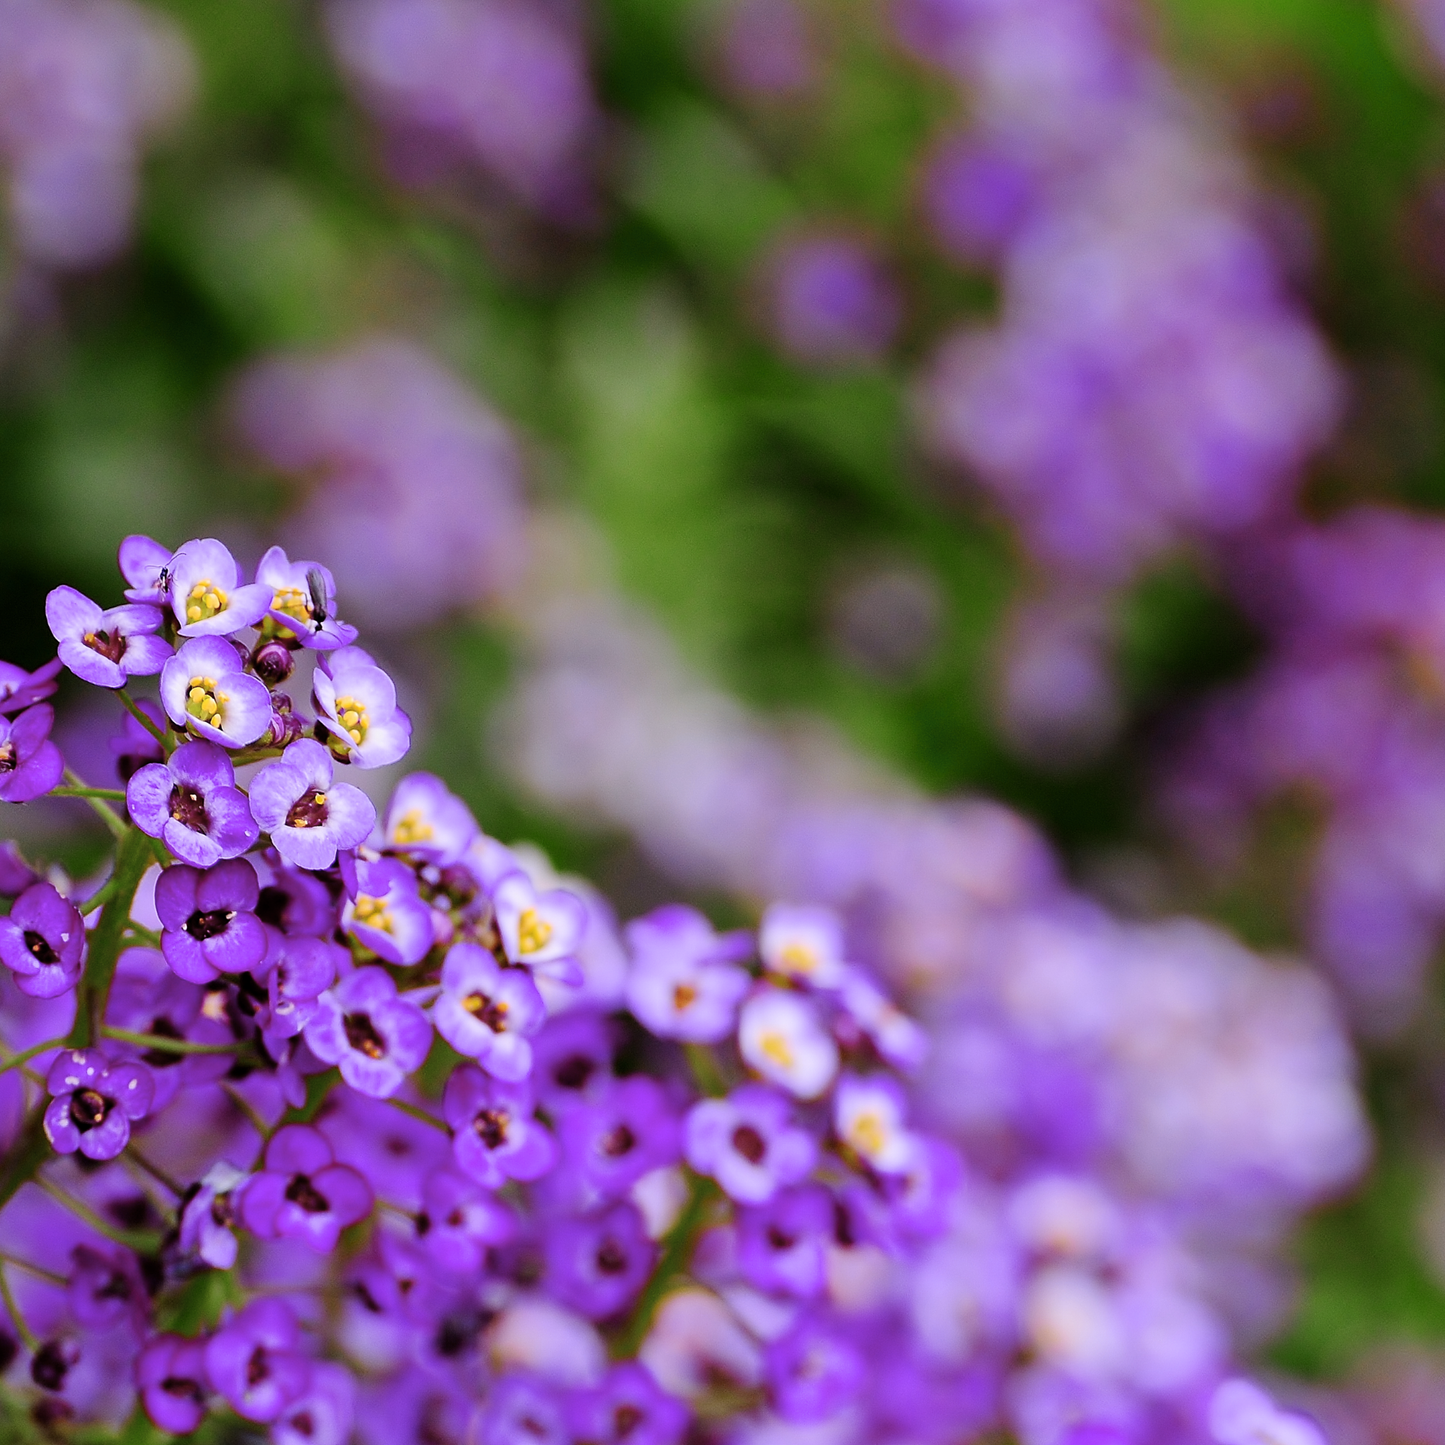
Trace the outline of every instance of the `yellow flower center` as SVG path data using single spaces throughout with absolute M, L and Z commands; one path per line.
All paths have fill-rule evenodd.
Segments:
M 817 953 L 811 948 L 799 942 L 792 942 L 785 945 L 780 951 L 779 956 L 783 971 L 795 974 L 810 975 L 817 969 L 819 962 Z
M 848 1142 L 863 1156 L 874 1156 L 882 1151 L 886 1142 L 886 1128 L 880 1116 L 873 1112 L 866 1112 L 859 1115 L 850 1123 L 848 1131 Z
M 420 808 L 412 808 L 402 815 L 393 830 L 395 843 L 402 846 L 425 842 L 434 837 L 434 827 L 425 821 Z
M 680 1013 L 686 1010 L 699 997 L 699 991 L 695 986 L 688 984 L 677 984 L 673 990 L 673 1000 L 676 1011 Z
M 303 630 L 308 630 L 312 615 L 308 597 L 301 589 L 290 586 L 279 587 L 274 593 L 271 607 L 272 611 L 282 613 L 303 624 Z M 268 620 L 271 630 L 277 633 L 294 637 L 298 634 L 292 629 L 281 626 L 273 618 Z
M 763 1055 L 782 1068 L 787 1069 L 795 1064 L 795 1055 L 786 1037 L 776 1030 L 766 1032 L 759 1039 L 759 1048 Z
M 336 716 L 352 743 L 358 746 L 364 742 L 368 729 L 368 720 L 366 706 L 354 697 L 347 695 L 336 699 L 335 708 Z
M 535 909 L 526 909 L 521 913 L 518 923 L 518 944 L 519 952 L 524 955 L 535 953 L 544 948 L 552 936 L 554 931 L 552 925 L 540 918 Z
M 207 579 L 196 583 L 189 592 L 186 604 L 186 617 L 188 623 L 196 623 L 212 618 L 221 612 L 227 605 L 227 594 Z
M 364 894 L 357 897 L 354 909 L 354 918 L 356 922 L 379 931 L 391 932 L 393 920 L 384 898 Z
M 222 707 L 228 700 L 228 695 L 219 691 L 215 678 L 196 675 L 191 677 L 188 688 L 186 711 L 201 722 L 219 726 L 217 719 Z

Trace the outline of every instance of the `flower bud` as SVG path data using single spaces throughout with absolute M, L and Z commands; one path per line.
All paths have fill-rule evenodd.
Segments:
M 294 661 L 291 650 L 278 640 L 272 639 L 259 644 L 250 657 L 252 670 L 268 687 L 273 688 L 284 682 L 293 673 Z
M 306 725 L 305 720 L 293 711 L 291 699 L 286 694 L 272 693 L 273 709 L 270 724 L 261 741 L 265 747 L 284 747 L 304 736 Z

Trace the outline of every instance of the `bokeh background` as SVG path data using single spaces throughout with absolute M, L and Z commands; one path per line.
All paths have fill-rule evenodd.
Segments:
M 1128 920 L 1192 914 L 1222 923 L 1252 947 L 1307 957 L 1349 1020 L 1376 1143 L 1368 1170 L 1325 1168 L 1333 1191 L 1284 1247 L 1295 1283 L 1257 1343 L 1262 1361 L 1299 1379 L 1429 1401 L 1388 1440 L 1445 1439 L 1445 1029 L 1436 959 L 1445 922 L 1445 196 L 1445 10 L 1425 0 L 654 0 L 0 0 L 0 656 L 32 668 L 53 652 L 42 601 L 63 580 L 110 604 L 121 536 L 219 536 L 251 564 L 271 539 L 326 562 L 417 721 L 412 764 L 441 772 L 496 836 L 533 841 L 633 915 L 681 892 L 733 923 L 765 896 L 810 890 L 874 904 L 897 972 L 926 980 L 957 966 L 955 941 L 908 889 L 948 869 L 983 897 L 1038 832 L 1077 888 Z M 102 851 L 79 805 L 51 802 L 0 819 L 28 851 L 83 875 Z M 111 769 L 75 691 L 60 694 L 70 759 L 99 782 Z

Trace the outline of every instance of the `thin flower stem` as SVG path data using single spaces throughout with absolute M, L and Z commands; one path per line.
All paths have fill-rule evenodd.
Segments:
M 147 1157 L 132 1141 L 127 1147 L 125 1154 L 178 1199 L 184 1196 L 186 1188 Z
M 14 1067 L 22 1066 L 32 1058 L 41 1053 L 64 1046 L 68 1040 L 64 1037 L 47 1040 L 32 1046 L 26 1050 L 11 1056 L 0 1063 L 0 1075 Z
M 684 1052 L 695 1082 L 702 1093 L 709 1097 L 722 1097 L 728 1093 L 727 1085 L 713 1053 L 708 1049 L 696 1043 L 686 1043 L 684 1047 Z
M 63 1287 L 69 1283 L 66 1277 L 11 1254 L 0 1252 L 0 1263 L 6 1264 L 52 1284 Z
M 127 830 L 127 825 L 103 799 L 91 795 L 93 792 L 73 770 L 67 767 L 64 771 L 64 777 L 71 788 L 81 790 L 75 795 L 84 799 L 101 819 L 117 840 L 123 839 Z
M 417 1212 L 405 1208 L 389 1200 L 378 1198 L 376 1202 L 379 1207 L 402 1218 L 415 1222 L 418 1217 Z
M 126 928 L 125 939 L 129 941 L 138 941 L 145 946 L 158 949 L 161 945 L 161 937 L 158 933 L 130 922 Z
M 76 905 L 79 912 L 83 915 L 88 915 L 106 902 L 111 893 L 111 884 L 108 880 L 100 889 L 88 899 Z
M 271 1127 L 248 1100 L 230 1085 L 223 1084 L 222 1088 L 230 1100 L 245 1117 L 264 1143 L 269 1141 L 272 1131 Z
M 150 1049 L 184 1055 L 212 1055 L 237 1053 L 246 1046 L 242 1043 L 228 1044 L 205 1044 L 153 1034 L 103 1026 L 100 1030 L 100 1036 Z
M 85 786 L 54 787 L 48 796 L 125 801 L 127 795 L 123 790 L 100 788 Z
M 39 1340 L 30 1329 L 20 1312 L 12 1294 L 6 1269 L 0 1263 L 0 1298 L 3 1302 L 10 1319 L 26 1348 L 33 1352 L 39 1348 Z
M 152 1252 L 159 1243 L 159 1237 L 151 1231 L 130 1231 L 118 1228 L 108 1223 L 86 1204 L 68 1193 L 42 1174 L 36 1174 L 34 1182 L 57 1202 L 105 1237 L 125 1247 L 144 1253 Z
M 164 747 L 168 741 L 166 735 L 135 702 L 125 691 L 121 690 L 118 695 L 122 703 L 136 720 Z
M 400 1099 L 394 1097 L 384 1100 L 387 1104 L 445 1133 L 451 1133 L 449 1126 L 442 1120 L 414 1105 Z

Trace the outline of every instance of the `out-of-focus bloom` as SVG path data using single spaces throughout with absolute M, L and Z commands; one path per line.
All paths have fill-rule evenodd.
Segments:
M 21 991 L 35 998 L 52 998 L 73 988 L 82 973 L 85 932 L 81 914 L 47 882 L 36 882 L 19 894 L 8 915 L 0 919 L 0 959 L 11 970 Z
M 766 969 L 785 978 L 820 988 L 833 988 L 842 980 L 845 966 L 842 920 L 831 910 L 814 906 L 774 904 L 764 913 L 759 932 L 759 953 Z
M 1236 1379 L 1220 1384 L 1211 1398 L 1209 1409 L 1209 1426 L 1214 1440 L 1220 1445 L 1326 1445 L 1325 1436 L 1318 1426 L 1303 1415 L 1280 1408 L 1263 1391 L 1248 1381 Z
M 37 704 L 13 717 L 0 716 L 0 802 L 23 803 L 43 795 L 59 784 L 63 775 L 64 763 L 61 753 L 49 736 L 54 723 L 54 713 L 49 704 Z
M 173 653 L 169 644 L 158 635 L 162 618 L 156 608 L 130 604 L 105 610 L 73 588 L 64 585 L 53 590 L 46 599 L 46 620 L 59 646 L 59 659 L 82 680 L 107 688 L 123 688 L 129 676 L 146 676 L 158 673 Z
M 426 1247 L 441 1268 L 472 1275 L 483 1266 L 489 1246 L 507 1244 L 517 1233 L 518 1221 L 507 1205 L 471 1178 L 449 1169 L 438 1169 L 428 1176 L 423 1189 L 423 1210 L 418 1227 Z
M 491 892 L 497 927 L 508 961 L 569 983 L 580 983 L 583 975 L 575 958 L 587 925 L 587 910 L 578 895 L 561 888 L 539 893 L 525 873 L 517 869 L 499 880 Z
M 232 1228 L 236 1220 L 235 1195 L 238 1186 L 249 1176 L 224 1160 L 212 1165 L 200 1181 L 196 1192 L 184 1205 L 180 1219 L 179 1242 L 182 1250 L 193 1251 L 208 1264 L 218 1269 L 229 1269 L 234 1265 L 237 1255 L 237 1242 Z
M 164 929 L 161 948 L 170 967 L 180 977 L 192 983 L 206 984 L 222 973 L 238 973 L 256 968 L 266 955 L 268 946 L 264 928 L 255 915 L 260 891 L 256 871 L 245 858 L 232 858 L 203 871 L 183 864 L 164 869 L 156 885 L 155 906 Z
M 260 738 L 270 724 L 272 713 L 271 695 L 263 682 L 244 671 L 243 660 L 231 643 L 221 636 L 202 636 L 189 639 L 161 668 L 160 697 L 171 722 L 223 746 L 237 749 Z
M 839 1082 L 834 1098 L 834 1126 L 841 1142 L 879 1174 L 897 1174 L 907 1168 L 912 1158 L 914 1142 L 905 1125 L 906 1106 L 902 1089 L 887 1075 L 872 1080 L 845 1075 Z
M 500 1188 L 508 1179 L 533 1180 L 547 1172 L 556 1160 L 556 1146 L 549 1132 L 534 1117 L 531 1089 L 525 1082 L 507 1083 L 490 1079 L 473 1066 L 463 1066 L 452 1072 L 443 1101 L 446 1120 L 454 1131 L 453 1149 L 459 1168 L 488 1188 Z
M 818 1151 L 813 1137 L 793 1121 L 791 1106 L 785 1097 L 767 1086 L 745 1085 L 724 1099 L 705 1099 L 693 1107 L 686 1121 L 685 1149 L 689 1164 L 699 1172 L 714 1177 L 729 1196 L 743 1203 L 761 1204 L 773 1196 L 778 1189 L 804 1178 L 812 1169 Z
M 132 822 L 149 836 L 159 838 L 181 862 L 202 868 L 247 852 L 260 834 L 246 796 L 235 785 L 234 768 L 224 751 L 210 742 L 199 740 L 181 745 L 165 762 L 146 765 L 133 774 L 126 787 L 126 806 Z
M 351 1440 L 355 1409 L 356 1381 L 351 1372 L 345 1367 L 323 1360 L 312 1365 L 309 1386 L 302 1395 L 287 1405 L 271 1426 L 271 1438 L 275 1445 L 345 1445 Z
M 312 1365 L 300 1352 L 300 1331 L 289 1304 L 279 1299 L 264 1298 L 253 1300 L 210 1338 L 206 1345 L 206 1368 L 211 1385 L 243 1419 L 259 1422 L 273 1421 L 309 1388 Z
M 839 1061 L 838 1047 L 824 1027 L 812 1002 L 778 989 L 762 989 L 744 1003 L 739 1013 L 738 1045 L 745 1062 L 765 1078 L 803 1099 L 817 1098 L 828 1088 L 837 1072 Z
M 384 844 L 389 849 L 419 857 L 443 867 L 458 863 L 478 837 L 480 830 L 465 803 L 449 791 L 441 779 L 430 773 L 410 773 L 398 783 L 389 802 L 382 831 Z
M 896 287 L 871 249 L 861 239 L 843 234 L 821 234 L 796 238 L 778 247 L 765 263 L 763 285 L 771 330 L 784 353 L 801 363 L 839 365 L 877 360 L 890 345 L 902 319 L 902 301 Z
M 577 1170 L 577 1178 L 570 1182 L 591 1187 L 606 1199 L 624 1196 L 645 1173 L 674 1163 L 681 1153 L 681 1128 L 678 1116 L 662 1085 L 647 1076 L 635 1076 L 615 1082 L 596 1102 L 580 1105 L 566 1114 L 559 1127 L 567 1168 Z
M 204 1418 L 210 1387 L 205 1365 L 205 1341 L 161 1333 L 150 1338 L 136 1360 L 135 1378 L 143 1407 L 152 1424 L 164 1433 L 185 1435 L 194 1431 Z
M 280 759 L 266 765 L 251 782 L 250 805 L 257 824 L 267 832 L 280 855 L 295 867 L 322 871 L 333 864 L 338 850 L 354 848 L 368 837 L 376 821 L 376 810 L 368 797 L 353 785 L 334 782 L 334 764 L 330 752 L 314 740 L 302 738 L 290 744 Z
M 436 936 L 429 907 L 419 898 L 415 874 L 403 864 L 391 859 L 358 863 L 356 870 L 356 896 L 343 913 L 343 925 L 357 940 L 390 964 L 409 965 L 420 961 L 430 949 Z
M 262 1169 L 249 1179 L 241 1196 L 240 1213 L 247 1228 L 263 1239 L 295 1238 L 318 1253 L 329 1253 L 336 1246 L 341 1230 L 366 1217 L 372 1210 L 373 1196 L 366 1179 L 348 1166 L 336 1163 L 331 1146 L 316 1129 L 291 1124 L 279 1130 L 268 1140 Z
M 744 1278 L 757 1289 L 805 1300 L 816 1298 L 822 1291 L 826 1280 L 826 1250 L 835 1229 L 835 1213 L 832 1198 L 818 1185 L 806 1185 L 782 1190 L 764 1203 L 740 1210 L 738 1218 L 738 1267 Z
M 732 1031 L 738 1003 L 750 984 L 748 974 L 735 961 L 751 951 L 751 941 L 739 935 L 718 936 L 700 912 L 682 905 L 668 905 L 627 925 L 625 937 L 633 959 L 627 983 L 627 1004 L 651 1031 L 661 1036 L 703 1043 L 717 1042 Z
M 116 1157 L 129 1143 L 131 1122 L 148 1114 L 155 1089 L 147 1066 L 137 1063 L 110 1063 L 96 1050 L 65 1050 L 57 1057 L 48 1074 L 45 1086 L 52 1097 L 44 1116 L 45 1133 L 55 1150 L 63 1155 L 79 1151 L 88 1159 L 104 1161 Z
M 601 1320 L 617 1315 L 632 1301 L 648 1278 L 656 1258 L 656 1248 L 646 1233 L 642 1217 L 634 1205 L 619 1201 L 594 1214 L 557 1222 L 548 1233 L 548 1288 L 563 1302 L 589 1318 Z
M 679 1445 L 688 1427 L 689 1415 L 686 1407 L 660 1388 L 648 1369 L 629 1360 L 612 1366 L 603 1382 L 594 1389 L 586 1391 L 573 1401 L 570 1412 L 571 1427 L 576 1437 L 606 1445 Z
M 530 974 L 521 969 L 503 969 L 489 952 L 475 943 L 461 942 L 449 949 L 441 974 L 442 990 L 431 1011 L 438 1032 L 462 1055 L 475 1059 L 494 1077 L 514 1081 L 527 1077 L 532 1068 L 532 1046 L 529 1039 L 546 1020 L 545 1005 Z
M 363 1094 L 383 1099 L 395 1093 L 407 1075 L 422 1065 L 434 1037 L 430 1023 L 415 1002 L 399 996 L 395 981 L 382 968 L 373 966 L 356 970 L 320 995 L 317 1013 L 305 1028 L 305 1039 L 314 1054 L 325 1062 L 338 1065 L 346 1082 Z
M 10 715 L 21 711 L 54 694 L 58 686 L 55 679 L 63 664 L 58 657 L 30 673 L 11 663 L 0 661 L 0 715 Z

